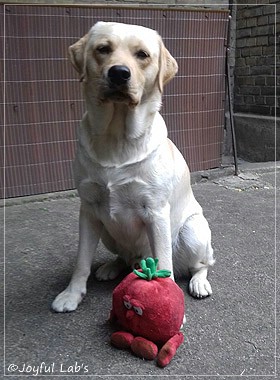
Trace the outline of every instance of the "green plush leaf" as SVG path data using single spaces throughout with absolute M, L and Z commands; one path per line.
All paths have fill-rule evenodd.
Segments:
M 154 259 L 150 257 L 146 259 L 146 263 L 148 268 L 150 269 L 152 275 L 153 274 L 156 272 L 156 264 Z
M 142 260 L 141 260 L 140 264 L 141 268 L 143 271 L 145 273 L 147 269 L 146 260 L 144 259 Z
M 162 278 L 166 278 L 171 276 L 171 271 L 167 270 L 158 270 L 155 275 L 156 275 L 156 277 Z
M 140 272 L 136 270 L 133 271 L 137 276 L 141 278 L 149 281 L 155 278 L 163 278 L 170 277 L 171 273 L 171 271 L 167 270 L 160 270 L 156 271 L 159 259 L 154 259 L 150 257 L 149 258 L 141 260 L 140 264 L 141 266 L 142 272 Z
M 155 265 L 156 269 L 158 264 L 159 259 L 157 257 L 156 259 L 154 259 Z
M 148 280 L 148 276 L 145 274 L 136 270 L 135 268 L 133 271 L 134 275 L 135 274 L 139 277 L 145 280 Z
M 153 278 L 152 273 L 150 268 L 147 268 L 146 275 L 147 273 L 148 279 L 148 280 L 152 280 L 152 276 Z

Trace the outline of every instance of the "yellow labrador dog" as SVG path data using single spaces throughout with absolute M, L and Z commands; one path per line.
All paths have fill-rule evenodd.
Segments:
M 80 75 L 83 87 L 86 104 L 86 110 L 80 126 L 78 147 L 74 168 L 76 184 L 81 200 L 79 227 L 80 235 L 77 261 L 75 269 L 68 287 L 54 299 L 52 307 L 57 312 L 74 311 L 86 293 L 86 283 L 90 272 L 93 256 L 100 239 L 109 250 L 117 255 L 116 259 L 101 266 L 96 273 L 97 280 L 106 280 L 115 278 L 127 265 L 133 266 L 143 258 L 150 256 L 159 259 L 159 268 L 169 270 L 182 273 L 190 272 L 192 276 L 189 285 L 190 293 L 196 297 L 205 297 L 212 293 L 207 277 L 207 268 L 214 263 L 210 229 L 201 209 L 191 190 L 189 170 L 185 161 L 176 147 L 167 137 L 167 131 L 165 123 L 159 112 L 164 85 L 174 77 L 177 71 L 177 63 L 165 47 L 159 35 L 153 30 L 139 26 L 107 22 L 99 22 L 90 29 L 89 33 L 69 48 L 71 62 Z

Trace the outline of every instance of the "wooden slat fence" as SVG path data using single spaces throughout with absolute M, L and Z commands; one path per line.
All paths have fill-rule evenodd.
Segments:
M 191 171 L 203 170 L 220 166 L 223 140 L 225 85 L 225 46 L 229 14 L 225 11 L 200 11 L 145 9 L 126 9 L 115 7 L 71 7 L 28 5 L 0 5 L 1 30 L 0 47 L 3 54 L 0 60 L 1 78 L 1 90 L 0 99 L 3 115 L 0 119 L 0 137 L 1 197 L 13 197 L 64 190 L 73 188 L 72 161 L 75 151 L 76 137 L 75 132 L 84 110 L 79 80 L 67 58 L 67 47 L 85 34 L 96 21 L 115 21 L 141 25 L 155 29 L 161 34 L 166 45 L 178 62 L 179 66 L 178 76 L 166 87 L 163 103 L 162 113 L 168 126 L 169 136 L 177 145 L 189 164 Z

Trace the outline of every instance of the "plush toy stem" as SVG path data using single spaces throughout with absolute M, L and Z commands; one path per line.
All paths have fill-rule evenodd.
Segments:
M 164 367 L 169 364 L 169 363 L 175 355 L 178 348 L 183 342 L 184 341 L 184 337 L 182 333 L 180 332 L 179 332 L 167 341 L 163 347 L 161 349 L 158 355 L 157 363 L 160 367 Z
M 133 271 L 137 276 L 141 278 L 149 281 L 155 278 L 163 278 L 170 277 L 171 273 L 171 271 L 167 270 L 157 270 L 158 259 L 154 259 L 149 257 L 149 258 L 141 260 L 140 264 L 142 271 L 143 272 L 140 272 L 136 270 Z

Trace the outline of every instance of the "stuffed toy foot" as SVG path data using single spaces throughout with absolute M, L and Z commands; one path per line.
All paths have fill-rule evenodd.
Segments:
M 131 347 L 132 352 L 137 356 L 141 358 L 143 358 L 147 360 L 154 360 L 156 357 L 158 353 L 158 349 L 156 345 L 152 342 L 144 338 L 140 337 L 136 337 L 132 342 Z
M 112 334 L 111 339 L 111 343 L 117 348 L 122 349 L 126 349 L 130 348 L 135 355 L 141 358 L 148 360 L 153 360 L 157 357 L 158 350 L 157 346 L 152 342 L 144 338 L 140 337 L 135 337 L 131 334 L 123 331 L 119 331 Z
M 126 349 L 130 348 L 133 340 L 134 340 L 134 336 L 128 332 L 120 331 L 118 332 L 116 332 L 111 335 L 111 342 L 114 347 L 121 349 Z
M 164 367 L 169 364 L 169 363 L 175 355 L 178 348 L 183 342 L 184 338 L 183 333 L 179 332 L 167 341 L 161 349 L 158 356 L 157 363 L 160 367 Z

